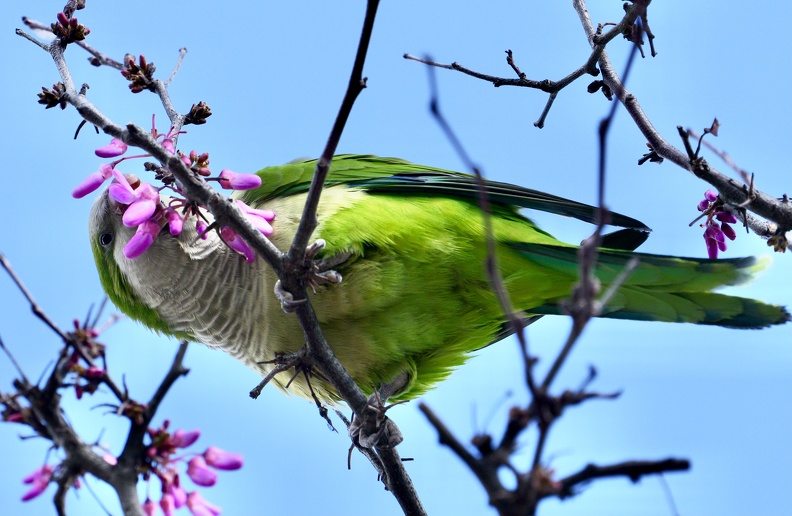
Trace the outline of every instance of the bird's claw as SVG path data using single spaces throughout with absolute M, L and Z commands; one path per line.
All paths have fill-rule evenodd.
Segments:
M 309 245 L 306 249 L 306 256 L 305 254 L 307 260 L 313 260 L 318 253 L 323 250 L 326 246 L 326 241 L 323 239 L 318 239 L 313 243 Z
M 298 307 L 306 302 L 306 299 L 295 300 L 293 295 L 284 289 L 280 280 L 278 280 L 275 285 L 274 290 L 275 294 L 281 305 L 281 308 L 287 313 L 293 313 Z
M 348 430 L 353 443 L 364 448 L 394 448 L 403 441 L 403 436 L 397 426 L 385 415 L 386 411 L 395 405 L 384 406 L 379 395 L 375 392 L 369 398 L 366 410 L 368 417 L 356 418 L 350 424 Z
M 311 288 L 315 294 L 318 287 L 330 284 L 338 284 L 342 282 L 342 275 L 332 269 L 324 272 L 314 272 L 306 278 L 306 285 Z
M 342 275 L 336 271 L 331 269 L 345 262 L 352 254 L 348 252 L 344 252 L 319 260 L 314 260 L 318 253 L 326 247 L 326 241 L 321 238 L 306 248 L 306 259 L 312 262 L 311 268 L 305 280 L 306 285 L 315 293 L 319 287 L 332 284 L 340 284 L 342 281 Z

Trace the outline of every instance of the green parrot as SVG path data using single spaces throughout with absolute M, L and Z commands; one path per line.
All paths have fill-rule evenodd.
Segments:
M 327 242 L 316 258 L 328 259 L 344 281 L 309 294 L 323 331 L 335 355 L 366 394 L 390 385 L 391 401 L 415 398 L 445 378 L 474 352 L 511 333 L 483 268 L 487 248 L 475 179 L 468 175 L 375 156 L 342 155 L 334 158 L 320 204 L 315 238 Z M 249 263 L 212 231 L 198 239 L 194 217 L 175 238 L 164 227 L 146 253 L 129 260 L 122 252 L 135 230 L 125 226 L 106 191 L 94 202 L 90 217 L 90 240 L 102 284 L 112 302 L 123 312 L 156 331 L 219 348 L 265 376 L 276 354 L 294 352 L 303 345 L 303 334 L 295 317 L 285 314 L 274 291 L 278 278 L 260 257 Z M 641 262 L 604 308 L 601 317 L 651 321 L 683 322 L 739 328 L 759 328 L 790 321 L 786 309 L 749 299 L 712 293 L 713 288 L 741 283 L 762 265 L 753 258 L 711 260 L 631 253 L 646 237 L 648 228 L 635 219 L 613 213 L 611 225 L 628 228 L 605 236 L 595 274 L 605 287 L 614 280 L 633 255 Z M 559 241 L 518 212 L 525 207 L 594 222 L 594 207 L 521 187 L 490 181 L 485 186 L 492 208 L 492 223 L 501 273 L 513 305 L 529 316 L 563 313 L 561 306 L 577 279 L 577 246 Z M 281 250 L 288 250 L 299 221 L 316 161 L 304 161 L 260 170 L 261 187 L 236 194 L 250 206 L 275 212 L 271 242 Z M 303 376 L 286 374 L 273 380 L 281 388 L 307 398 L 311 392 Z M 309 385 L 320 400 L 332 402 L 340 400 L 332 385 L 315 376 Z

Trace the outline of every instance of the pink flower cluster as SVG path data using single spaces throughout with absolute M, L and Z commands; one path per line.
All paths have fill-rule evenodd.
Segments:
M 196 229 L 204 238 L 207 226 L 199 209 L 182 197 L 173 196 L 166 206 L 159 194 L 165 188 L 171 189 L 178 196 L 182 194 L 178 182 L 170 178 L 164 186 L 158 188 L 140 180 L 136 176 L 123 174 L 114 168 L 124 160 L 150 156 L 142 155 L 122 158 L 110 163 L 104 163 L 71 191 L 73 197 L 80 198 L 95 191 L 108 179 L 114 179 L 109 188 L 109 197 L 123 210 L 122 223 L 128 227 L 137 228 L 135 234 L 125 246 L 123 252 L 126 258 L 133 259 L 143 254 L 154 242 L 163 227 L 167 225 L 171 235 L 175 237 L 181 234 L 185 220 L 192 216 L 196 217 Z M 237 190 L 255 189 L 261 185 L 261 178 L 255 174 L 242 174 L 225 169 L 221 171 L 219 177 L 210 179 L 218 181 L 222 188 Z M 276 216 L 272 210 L 256 210 L 238 199 L 237 204 L 257 229 L 266 237 L 274 233 L 271 223 Z M 244 256 L 249 263 L 255 260 L 255 251 L 230 228 L 223 226 L 218 229 L 220 236 L 227 245 Z M 198 175 L 210 175 L 208 153 L 199 154 L 193 150 L 188 154 L 178 153 L 182 162 Z M 96 150 L 96 155 L 103 158 L 116 158 L 126 153 L 128 145 L 114 137 L 109 144 Z M 162 146 L 171 153 L 176 154 L 174 140 L 177 135 L 172 128 L 167 134 L 161 135 L 153 126 L 151 135 L 162 140 Z
M 44 465 L 27 476 L 23 479 L 23 483 L 32 486 L 22 497 L 22 501 L 29 501 L 43 493 L 48 486 L 54 472 L 54 468 L 49 465 Z
M 735 240 L 736 236 L 735 230 L 729 225 L 737 222 L 736 217 L 731 213 L 722 209 L 723 205 L 718 202 L 718 194 L 710 189 L 705 192 L 705 198 L 699 202 L 697 209 L 702 212 L 707 216 L 706 222 L 700 226 L 705 228 L 704 237 L 709 258 L 716 259 L 720 250 L 722 252 L 727 249 L 726 239 Z
M 200 430 L 185 431 L 180 429 L 171 433 L 167 430 L 170 422 L 166 420 L 160 428 L 147 430 L 152 443 L 147 448 L 148 469 L 144 474 L 148 479 L 152 474 L 160 480 L 162 495 L 157 505 L 149 496 L 142 505 L 145 514 L 151 516 L 155 514 L 158 504 L 165 516 L 172 516 L 176 509 L 186 506 L 194 516 L 218 516 L 220 509 L 206 500 L 196 491 L 188 492 L 182 487 L 177 465 L 186 462 L 186 474 L 194 484 L 204 487 L 212 487 L 217 481 L 217 470 L 235 470 L 243 467 L 243 457 L 239 454 L 228 452 L 213 446 L 208 447 L 202 454 L 196 454 L 188 459 L 184 456 L 175 456 L 178 450 L 191 446 L 200 436 Z
M 226 451 L 211 445 L 201 454 L 176 455 L 181 450 L 187 448 L 197 441 L 200 435 L 200 430 L 187 431 L 179 429 L 172 432 L 168 431 L 169 423 L 167 419 L 160 428 L 148 428 L 147 433 L 151 441 L 147 448 L 144 463 L 138 465 L 138 469 L 147 482 L 155 475 L 160 481 L 162 494 L 158 503 L 154 502 L 149 495 L 141 505 L 144 513 L 148 516 L 155 516 L 158 506 L 164 516 L 173 516 L 176 510 L 186 506 L 193 516 L 216 516 L 221 513 L 221 509 L 203 498 L 198 491 L 187 492 L 182 485 L 178 467 L 182 464 L 186 464 L 185 474 L 196 486 L 211 487 L 217 483 L 217 470 L 230 471 L 240 469 L 243 465 L 243 455 Z M 23 483 L 31 486 L 23 495 L 22 501 L 29 501 L 41 495 L 57 475 L 60 464 L 54 466 L 45 464 L 24 478 Z M 102 457 L 109 465 L 115 466 L 118 462 L 116 457 L 105 451 Z M 79 488 L 81 483 L 78 477 L 72 486 Z
M 70 333 L 76 340 L 80 342 L 81 352 L 76 349 L 72 350 L 67 363 L 67 369 L 75 376 L 72 383 L 77 399 L 81 399 L 84 394 L 94 394 L 106 377 L 106 371 L 86 358 L 95 359 L 103 358 L 105 353 L 105 345 L 95 339 L 100 335 L 96 329 L 84 326 L 77 320 L 73 320 L 74 330 Z

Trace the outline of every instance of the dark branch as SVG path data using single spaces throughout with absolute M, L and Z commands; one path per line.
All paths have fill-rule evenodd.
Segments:
M 619 476 L 626 476 L 633 482 L 637 482 L 643 476 L 675 471 L 686 471 L 690 469 L 690 460 L 669 458 L 664 460 L 654 461 L 628 461 L 607 466 L 588 465 L 579 472 L 559 480 L 561 488 L 557 495 L 561 499 L 576 495 L 575 487 L 599 478 Z

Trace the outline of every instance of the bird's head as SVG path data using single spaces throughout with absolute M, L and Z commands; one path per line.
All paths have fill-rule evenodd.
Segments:
M 196 217 L 189 217 L 177 237 L 170 234 L 168 220 L 163 216 L 151 236 L 153 240 L 142 254 L 130 258 L 129 245 L 140 229 L 125 225 L 123 219 L 124 211 L 129 207 L 119 203 L 105 190 L 97 197 L 90 212 L 89 223 L 90 242 L 101 283 L 108 296 L 122 312 L 158 331 L 170 334 L 174 334 L 155 309 L 157 296 L 186 271 L 199 266 L 202 258 L 212 253 L 227 249 L 215 232 L 210 231 L 201 239 L 196 229 Z M 166 207 L 172 198 L 161 195 L 159 207 Z M 207 213 L 210 222 L 212 216 Z

